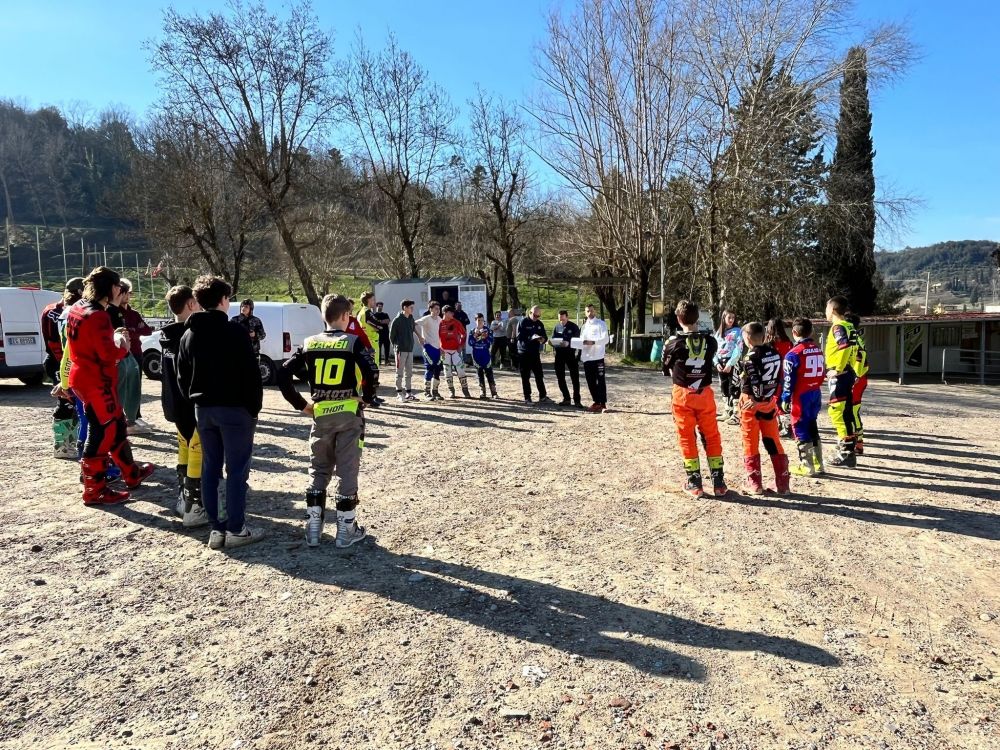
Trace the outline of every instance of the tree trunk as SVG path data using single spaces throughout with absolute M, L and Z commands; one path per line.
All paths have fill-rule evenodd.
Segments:
M 314 287 L 311 273 L 305 263 L 301 252 L 296 243 L 294 236 L 285 219 L 284 208 L 277 206 L 270 206 L 272 216 L 286 251 L 298 276 L 304 292 L 309 303 L 319 307 L 320 299 Z
M 651 271 L 649 267 L 641 266 L 636 279 L 636 291 L 632 299 L 632 304 L 636 322 L 635 332 L 639 334 L 645 333 L 646 319 L 646 311 L 650 281 Z
M 608 318 L 607 322 L 609 330 L 612 334 L 620 336 L 622 327 L 624 323 L 624 306 L 618 303 L 616 292 L 616 288 L 612 286 L 603 286 L 595 285 L 595 292 L 603 307 Z
M 506 296 L 509 296 L 511 306 L 519 309 L 521 305 L 517 286 L 514 271 L 512 260 L 509 251 L 506 255 L 507 264 L 506 262 L 504 269 Z
M 399 233 L 406 257 L 406 261 L 409 268 L 410 277 L 415 279 L 420 277 L 419 268 L 416 257 L 416 252 L 413 240 L 416 233 L 416 226 L 413 232 L 411 232 L 407 222 L 404 200 L 392 195 L 390 197 L 394 205 Z

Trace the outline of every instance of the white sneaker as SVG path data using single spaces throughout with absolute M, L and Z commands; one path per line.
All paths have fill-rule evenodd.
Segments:
M 397 399 L 400 403 L 404 403 L 408 400 L 404 393 L 400 392 L 397 395 Z
M 264 538 L 264 533 L 261 529 L 244 526 L 240 533 L 235 533 L 227 531 L 225 535 L 225 547 L 228 549 L 256 543 Z
M 419 400 L 416 395 L 412 392 L 408 392 L 405 397 L 405 400 L 409 402 L 414 402 Z
M 141 418 L 136 418 L 134 425 L 139 428 L 142 432 L 147 433 L 151 433 L 155 431 L 152 425 L 147 422 Z
M 349 521 L 345 520 L 338 511 L 337 531 L 335 543 L 337 548 L 346 548 L 365 538 L 366 534 L 366 529 L 358 524 L 355 517 Z
M 322 537 L 324 522 L 322 506 L 309 506 L 307 509 L 307 519 L 305 529 L 305 538 L 308 547 L 315 547 L 319 546 Z
M 211 530 L 208 542 L 208 548 L 212 550 L 220 550 L 224 548 L 226 539 L 226 531 Z
M 185 528 L 198 528 L 209 524 L 210 520 L 203 505 L 199 503 L 192 503 L 190 510 L 183 513 L 182 524 Z

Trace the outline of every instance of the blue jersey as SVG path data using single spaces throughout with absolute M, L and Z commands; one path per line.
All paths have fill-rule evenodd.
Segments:
M 469 332 L 469 343 L 472 349 L 473 360 L 478 367 L 488 367 L 492 365 L 491 348 L 494 338 L 493 334 L 488 327 L 482 329 L 474 329 Z

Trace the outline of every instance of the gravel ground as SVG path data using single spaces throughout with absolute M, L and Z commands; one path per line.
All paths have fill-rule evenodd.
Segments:
M 665 380 L 651 371 L 609 369 L 611 412 L 600 416 L 506 401 L 402 405 L 390 402 L 369 417 L 359 515 L 372 537 L 347 551 L 305 548 L 302 538 L 306 421 L 269 388 L 257 434 L 248 510 L 269 538 L 226 555 L 206 549 L 207 530 L 184 530 L 167 509 L 173 497 L 174 444 L 157 406 L 159 384 L 143 381 L 146 418 L 164 431 L 134 441 L 137 457 L 164 465 L 128 505 L 101 511 L 81 505 L 76 465 L 48 458 L 50 400 L 44 390 L 0 383 L 0 551 L 0 746 L 7 748 L 420 748 L 747 748 L 1000 748 L 1000 554 L 1000 434 L 995 389 L 873 382 L 866 396 L 867 453 L 858 470 L 833 470 L 824 480 L 793 479 L 793 496 L 694 501 L 679 492 L 680 469 Z M 738 428 L 722 427 L 731 486 L 740 490 Z M 520 396 L 514 376 L 500 374 L 501 394 Z

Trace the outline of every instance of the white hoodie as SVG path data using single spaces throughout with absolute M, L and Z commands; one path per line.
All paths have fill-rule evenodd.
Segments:
M 609 340 L 609 333 L 605 322 L 599 318 L 586 319 L 582 325 L 580 337 L 584 341 L 594 341 L 592 345 L 583 345 L 580 358 L 582 362 L 603 360 L 605 356 L 605 348 Z

